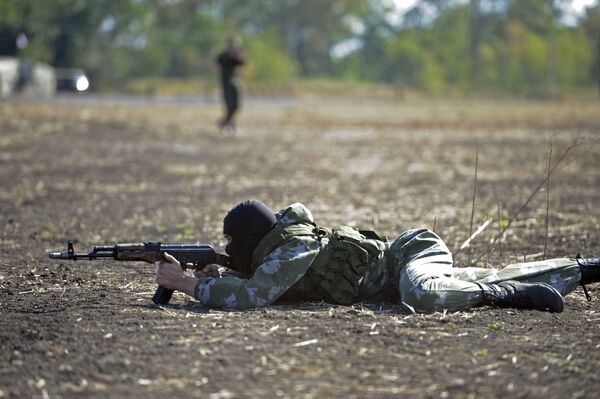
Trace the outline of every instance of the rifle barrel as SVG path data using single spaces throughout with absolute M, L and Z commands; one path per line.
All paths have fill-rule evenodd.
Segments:
M 114 258 L 114 254 L 107 252 L 101 252 L 99 253 L 94 251 L 89 253 L 83 253 L 61 252 L 53 252 L 49 253 L 49 258 L 54 259 L 71 260 L 84 259 L 86 258 L 90 260 L 98 258 Z

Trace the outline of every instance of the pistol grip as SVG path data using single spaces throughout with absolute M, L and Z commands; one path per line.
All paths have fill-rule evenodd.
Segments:
M 158 305 L 168 304 L 174 291 L 172 290 L 166 289 L 160 286 L 159 285 L 152 299 L 153 302 Z

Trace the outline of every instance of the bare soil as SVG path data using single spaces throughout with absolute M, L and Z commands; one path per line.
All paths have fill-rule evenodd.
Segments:
M 563 314 L 484 308 L 458 313 L 415 315 L 395 304 L 359 304 L 349 307 L 318 303 L 302 303 L 240 312 L 208 310 L 178 293 L 167 307 L 152 306 L 150 299 L 155 288 L 153 265 L 104 261 L 49 261 L 47 252 L 64 249 L 67 240 L 75 240 L 77 251 L 89 250 L 95 244 L 148 241 L 209 243 L 222 249 L 222 216 L 235 202 L 257 197 L 278 210 L 295 201 L 305 203 L 321 226 L 346 224 L 375 229 L 391 238 L 408 228 L 433 227 L 456 253 L 457 266 L 499 267 L 517 261 L 566 256 L 600 256 L 600 104 L 596 102 L 427 101 L 387 103 L 379 100 L 319 99 L 283 103 L 254 101 L 244 106 L 237 137 L 222 137 L 214 126 L 221 109 L 215 104 L 184 104 L 4 101 L 0 108 L 0 398 L 206 397 L 361 398 L 409 397 L 414 398 L 596 398 L 600 392 L 600 286 L 588 286 L 594 301 L 588 302 L 580 289 L 567 297 Z M 479 162 L 473 230 L 487 219 L 493 220 L 468 249 L 458 250 L 469 235 L 474 186 L 476 144 Z M 550 178 L 550 191 L 536 189 L 546 178 L 550 148 L 554 165 L 567 152 Z M 500 241 L 490 242 L 515 214 L 516 218 Z

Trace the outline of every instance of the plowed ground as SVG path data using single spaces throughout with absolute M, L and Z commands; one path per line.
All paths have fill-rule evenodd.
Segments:
M 49 260 L 48 251 L 65 249 L 66 240 L 75 240 L 75 250 L 85 251 L 95 244 L 138 241 L 205 242 L 222 249 L 221 218 L 234 203 L 247 198 L 259 198 L 276 210 L 298 200 L 311 209 L 317 222 L 325 226 L 346 224 L 375 229 L 391 238 L 407 228 L 433 227 L 456 253 L 456 266 L 498 267 L 517 261 L 576 255 L 600 255 L 600 103 L 559 103 L 426 101 L 387 103 L 375 100 L 323 99 L 279 103 L 254 100 L 245 104 L 237 137 L 224 137 L 213 127 L 221 111 L 217 105 L 135 103 L 6 101 L 0 104 L 0 398 L 206 397 L 365 398 L 409 397 L 508 398 L 596 398 L 600 390 L 600 286 L 590 286 L 591 303 L 580 289 L 566 297 L 563 314 L 484 308 L 458 313 L 415 315 L 395 304 L 359 304 L 347 307 L 312 302 L 239 312 L 204 309 L 188 297 L 177 293 L 169 306 L 157 307 L 149 302 L 155 288 L 153 265 L 104 261 L 72 262 Z M 473 201 L 476 151 L 478 155 L 473 230 L 490 218 L 489 226 L 474 239 L 470 249 L 458 250 L 469 236 Z M 550 196 L 546 184 L 550 148 L 552 165 L 559 165 L 550 176 Z M 503 237 L 490 243 L 514 216 Z

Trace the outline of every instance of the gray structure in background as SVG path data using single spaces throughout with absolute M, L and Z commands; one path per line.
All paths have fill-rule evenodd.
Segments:
M 56 73 L 53 67 L 47 64 L 9 57 L 0 57 L 0 98 L 5 98 L 17 95 L 21 95 L 39 97 L 44 97 L 53 96 L 56 91 Z

